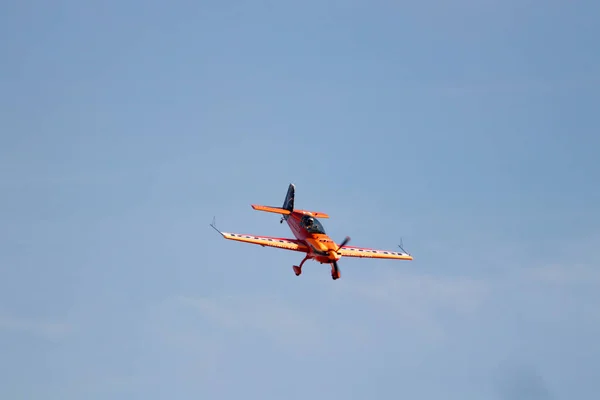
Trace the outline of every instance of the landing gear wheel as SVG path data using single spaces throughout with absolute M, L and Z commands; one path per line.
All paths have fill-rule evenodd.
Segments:
M 339 272 L 332 271 L 332 279 L 335 280 L 339 279 L 340 277 L 340 276 Z
M 308 254 L 301 262 L 299 266 L 293 266 L 294 273 L 298 276 L 302 273 L 302 267 L 305 262 L 310 258 Z

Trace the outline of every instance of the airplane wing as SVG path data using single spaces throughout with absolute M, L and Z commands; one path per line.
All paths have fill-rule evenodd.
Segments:
M 222 232 L 215 227 L 213 223 L 210 225 L 226 239 L 232 240 L 265 246 L 285 249 L 286 250 L 290 250 L 302 252 L 308 252 L 309 248 L 299 240 L 266 236 L 260 236 L 244 234 L 234 233 Z
M 244 234 L 221 232 L 222 236 L 227 239 L 259 245 L 273 247 L 302 252 L 307 252 L 309 251 L 308 247 L 301 242 L 295 239 L 291 239 L 263 236 L 248 235 Z
M 375 258 L 386 259 L 413 260 L 412 256 L 406 253 L 402 252 L 395 252 L 387 250 L 379 250 L 375 249 L 358 247 L 350 246 L 346 246 L 338 250 L 339 254 L 345 257 Z

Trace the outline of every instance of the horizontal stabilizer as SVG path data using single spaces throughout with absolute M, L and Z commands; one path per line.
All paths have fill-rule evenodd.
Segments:
M 260 205 L 253 205 L 255 204 L 251 205 L 253 209 L 260 211 L 262 211 L 280 214 L 284 215 L 288 215 L 291 214 L 291 211 L 283 208 Z
M 329 218 L 328 214 L 321 212 L 312 211 L 304 210 L 295 210 L 291 211 L 283 208 L 270 206 L 258 205 L 252 204 L 251 207 L 256 210 L 280 214 L 285 215 L 289 215 L 293 212 L 312 216 L 318 218 Z

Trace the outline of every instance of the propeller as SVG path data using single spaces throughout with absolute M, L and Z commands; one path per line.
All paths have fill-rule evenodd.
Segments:
M 341 243 L 338 247 L 336 251 L 337 254 L 338 253 L 340 249 L 344 246 L 350 241 L 350 237 L 348 235 Z M 334 272 L 335 270 L 336 274 L 339 274 L 339 268 L 336 260 L 334 258 L 333 262 Z
M 336 273 L 337 276 L 339 273 L 339 268 L 337 263 L 338 262 L 334 260 L 333 263 L 334 269 Z
M 344 246 L 350 241 L 350 237 L 348 236 L 347 236 L 338 247 L 338 250 L 337 248 L 336 253 Z

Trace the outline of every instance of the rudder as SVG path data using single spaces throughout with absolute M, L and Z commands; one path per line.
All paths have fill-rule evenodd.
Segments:
M 294 208 L 294 204 L 295 188 L 294 184 L 290 183 L 282 208 L 287 210 L 291 212 L 293 212 Z

